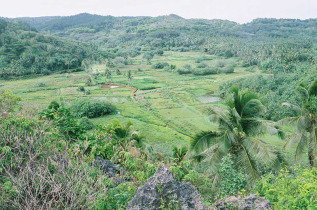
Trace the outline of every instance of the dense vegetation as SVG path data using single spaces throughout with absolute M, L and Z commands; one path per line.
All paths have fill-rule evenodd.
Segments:
M 38 33 L 36 29 L 21 21 L 10 22 L 2 19 L 0 19 L 0 76 L 6 78 L 10 76 L 18 76 L 32 74 L 49 74 L 56 71 L 80 71 L 84 70 L 83 61 L 89 59 L 101 59 L 103 55 L 95 51 L 87 45 L 61 39 L 48 35 Z
M 190 182 L 197 187 L 207 205 L 219 199 L 234 195 L 244 195 L 255 193 L 268 198 L 276 209 L 313 209 L 316 204 L 316 168 L 317 94 L 316 38 L 317 20 L 257 19 L 245 25 L 223 20 L 185 19 L 175 15 L 156 17 L 118 17 L 81 14 L 73 16 L 6 19 L 0 19 L 0 89 L 0 142 L 0 205 L 7 209 L 124 209 L 139 187 L 152 175 L 160 164 L 168 165 L 172 170 L 176 180 Z M 103 158 L 121 166 L 127 172 L 121 178 L 127 181 L 121 184 L 104 174 L 94 163 L 95 158 Z

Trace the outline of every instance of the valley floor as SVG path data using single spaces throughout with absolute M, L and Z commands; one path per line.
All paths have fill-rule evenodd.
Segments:
M 188 74 L 184 75 L 180 75 L 175 71 L 167 71 L 163 69 L 153 69 L 152 65 L 147 65 L 145 60 L 140 56 L 132 60 L 132 64 L 127 65 L 120 69 L 121 75 L 116 75 L 114 68 L 110 79 L 103 74 L 107 68 L 106 65 L 99 64 L 93 66 L 88 72 L 57 74 L 27 79 L 4 81 L 0 81 L 1 89 L 9 89 L 21 97 L 25 108 L 29 107 L 29 110 L 40 110 L 46 107 L 53 100 L 62 100 L 69 104 L 77 98 L 83 97 L 112 102 L 118 108 L 118 113 L 116 114 L 93 119 L 94 124 L 108 124 L 112 119 L 117 119 L 121 122 L 131 121 L 136 129 L 140 131 L 146 138 L 147 142 L 158 152 L 168 155 L 172 153 L 172 145 L 183 146 L 187 146 L 191 137 L 197 132 L 201 130 L 207 130 L 216 126 L 209 121 L 207 108 L 217 103 L 220 99 L 219 86 L 227 81 L 241 77 L 247 77 L 258 73 L 245 71 L 244 67 L 240 67 L 238 59 L 229 59 L 236 63 L 235 72 L 231 74 L 218 74 L 201 76 L 197 76 Z M 165 52 L 164 56 L 154 57 L 152 64 L 159 62 L 166 62 L 180 67 L 186 64 L 197 65 L 195 62 L 198 58 L 203 58 L 205 63 L 212 65 L 219 60 L 224 59 L 216 56 L 206 55 L 199 52 Z M 89 95 L 77 90 L 79 86 L 84 86 L 86 91 L 90 91 Z M 127 80 L 127 73 L 130 69 L 132 73 L 132 80 Z M 88 87 L 86 83 L 90 76 L 94 83 Z M 274 142 L 279 141 L 274 138 Z M 99 72 L 98 76 L 94 75 Z

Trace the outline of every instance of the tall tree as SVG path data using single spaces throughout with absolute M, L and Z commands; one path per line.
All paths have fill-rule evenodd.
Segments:
M 283 103 L 283 105 L 294 111 L 298 116 L 287 118 L 281 121 L 281 123 L 290 122 L 296 124 L 296 130 L 286 142 L 285 147 L 296 145 L 295 156 L 295 160 L 297 160 L 299 155 L 303 153 L 307 149 L 308 158 L 311 169 L 314 165 L 316 157 L 317 137 L 317 118 L 316 120 L 317 112 L 317 79 L 315 82 L 308 88 L 303 84 L 299 85 L 296 90 L 299 95 L 300 95 L 302 103 L 301 107 L 290 103 Z
M 262 140 L 258 138 L 259 135 L 265 133 L 268 127 L 272 127 L 273 130 L 277 131 L 270 123 L 261 119 L 265 109 L 263 105 L 256 94 L 246 90 L 240 95 L 238 88 L 232 87 L 233 99 L 227 103 L 224 107 L 215 107 L 210 110 L 212 120 L 217 122 L 219 126 L 217 130 L 203 131 L 195 135 L 191 142 L 191 149 L 197 154 L 193 157 L 199 161 L 206 161 L 210 163 L 211 169 L 215 171 L 224 156 L 230 153 L 233 157 L 235 166 L 244 170 L 246 174 L 253 178 L 258 178 L 258 163 L 269 164 L 276 166 L 280 164 L 280 157 L 277 151 Z
M 131 70 L 128 70 L 128 72 L 127 77 L 130 82 L 132 79 L 132 77 Z

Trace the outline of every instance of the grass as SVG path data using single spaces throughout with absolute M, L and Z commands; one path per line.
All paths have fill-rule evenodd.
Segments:
M 200 130 L 207 130 L 216 126 L 210 122 L 205 110 L 216 103 L 203 103 L 198 100 L 198 97 L 205 96 L 219 96 L 218 88 L 223 83 L 239 77 L 245 77 L 256 73 L 247 72 L 244 68 L 239 67 L 239 60 L 231 57 L 230 61 L 236 63 L 235 73 L 230 74 L 208 75 L 204 76 L 184 75 L 179 75 L 178 73 L 161 69 L 153 69 L 151 65 L 147 65 L 141 55 L 132 60 L 132 64 L 120 69 L 122 75 L 116 75 L 116 68 L 111 69 L 112 73 L 111 80 L 101 74 L 94 80 L 94 86 L 88 86 L 85 84 L 89 77 L 95 78 L 91 74 L 96 72 L 103 73 L 106 69 L 106 65 L 96 65 L 91 68 L 89 72 L 81 72 L 69 74 L 57 74 L 20 80 L 0 81 L 1 89 L 10 89 L 21 97 L 26 105 L 37 105 L 40 109 L 46 106 L 53 100 L 59 100 L 61 97 L 67 104 L 80 97 L 92 98 L 111 102 L 116 105 L 120 114 L 112 115 L 93 119 L 94 124 L 108 124 L 112 119 L 117 119 L 123 123 L 129 121 L 133 122 L 135 129 L 139 130 L 146 138 L 148 143 L 153 147 L 155 151 L 163 153 L 167 155 L 171 154 L 173 145 L 178 145 L 188 146 L 190 137 Z M 157 62 L 167 62 L 181 68 L 184 64 L 189 64 L 195 67 L 198 59 L 211 66 L 215 64 L 219 59 L 224 60 L 216 56 L 207 55 L 200 52 L 165 52 L 164 56 L 155 56 L 151 62 L 154 64 Z M 76 89 L 80 86 L 84 86 L 86 90 L 90 90 L 91 94 L 86 95 Z M 108 84 L 118 84 L 119 88 L 104 88 L 101 83 Z M 127 72 L 130 70 L 132 74 L 132 80 L 127 80 Z

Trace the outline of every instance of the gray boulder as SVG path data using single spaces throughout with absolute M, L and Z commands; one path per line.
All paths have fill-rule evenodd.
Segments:
M 259 197 L 257 194 L 253 194 L 245 198 L 238 197 L 232 196 L 220 201 L 213 206 L 213 209 L 222 210 L 229 210 L 233 209 L 240 210 L 270 210 L 274 208 L 270 205 L 270 202 L 263 197 Z
M 108 160 L 103 159 L 99 157 L 98 157 L 94 160 L 93 164 L 95 167 L 99 167 L 100 169 L 101 170 L 113 180 L 115 184 L 114 187 L 122 183 L 131 181 L 131 178 L 125 177 L 126 172 L 124 169 L 120 170 L 121 166 L 121 165 L 112 163 Z
M 94 160 L 93 164 L 95 167 L 99 167 L 102 171 L 110 177 L 116 177 L 117 174 L 120 174 L 120 169 L 119 171 L 120 165 L 113 164 L 108 160 L 103 159 L 99 157 L 98 157 Z
M 182 209 L 186 210 L 193 209 L 198 210 L 209 209 L 204 206 L 201 197 L 196 188 L 189 183 L 179 182 L 174 180 L 172 173 L 168 168 L 164 166 L 160 166 L 155 173 L 143 186 L 138 189 L 136 194 L 134 198 L 128 203 L 127 210 L 155 210 L 159 209 L 163 207 L 171 209 Z

